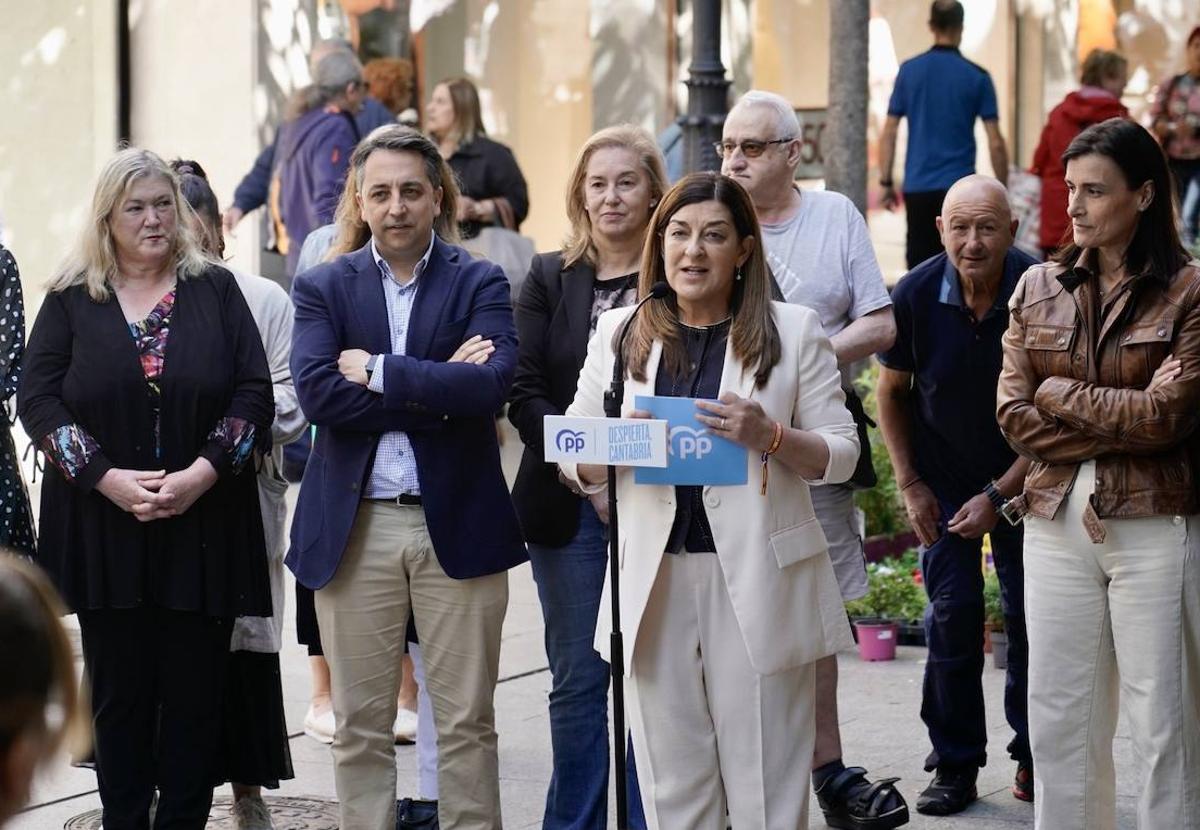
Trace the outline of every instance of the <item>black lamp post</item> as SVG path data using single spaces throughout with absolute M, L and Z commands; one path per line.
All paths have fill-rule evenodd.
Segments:
M 692 61 L 689 68 L 687 114 L 680 119 L 684 140 L 684 159 L 687 172 L 720 169 L 720 160 L 712 146 L 720 139 L 727 108 L 728 83 L 720 54 L 721 24 L 721 0 L 693 0 L 693 46 Z

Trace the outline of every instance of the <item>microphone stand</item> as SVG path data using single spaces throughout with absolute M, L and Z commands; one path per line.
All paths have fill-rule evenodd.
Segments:
M 616 814 L 618 830 L 628 830 L 627 757 L 627 747 L 623 680 L 624 668 L 623 641 L 620 616 L 619 543 L 618 505 L 616 481 L 617 467 L 611 464 L 607 466 L 609 522 L 608 526 L 611 611 L 610 658 L 611 683 L 613 703 L 614 754 L 616 789 Z M 624 395 L 624 372 L 623 349 L 625 332 L 623 330 L 617 352 L 613 382 L 604 395 L 605 417 L 619 418 Z
M 608 526 L 611 611 L 610 664 L 613 706 L 614 754 L 616 788 L 617 830 L 628 830 L 627 752 L 627 740 L 625 730 L 625 709 L 623 684 L 624 668 L 623 637 L 620 618 L 619 544 L 617 486 L 617 466 L 609 464 L 607 468 L 609 521 Z M 654 284 L 646 297 L 641 300 L 627 319 L 618 338 L 611 387 L 604 393 L 604 410 L 606 418 L 619 418 L 624 396 L 625 379 L 624 350 L 625 339 L 638 313 L 648 301 L 668 295 L 670 289 L 664 281 Z

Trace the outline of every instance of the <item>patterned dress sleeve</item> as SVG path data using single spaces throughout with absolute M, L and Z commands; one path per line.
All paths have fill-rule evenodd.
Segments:
M 235 474 L 241 471 L 259 443 L 258 429 L 256 425 L 244 419 L 235 417 L 223 417 L 208 436 L 209 445 L 208 450 L 202 454 L 219 469 L 226 466 Z M 220 456 L 220 464 L 214 457 L 214 448 Z
M 80 474 L 100 451 L 99 444 L 85 429 L 77 424 L 68 424 L 53 431 L 42 438 L 38 445 L 47 457 L 69 482 L 75 483 Z

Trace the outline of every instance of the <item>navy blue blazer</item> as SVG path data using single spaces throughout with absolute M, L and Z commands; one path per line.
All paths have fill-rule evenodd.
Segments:
M 504 404 L 516 368 L 517 345 L 508 283 L 500 267 L 438 239 L 420 281 L 407 335 L 406 355 L 393 355 L 381 276 L 368 245 L 300 275 L 293 284 L 295 319 L 291 366 L 299 402 L 309 421 L 317 426 L 315 443 L 304 474 L 291 531 L 291 546 L 285 561 L 300 583 L 313 590 L 323 587 L 335 574 L 345 549 L 381 433 L 398 430 L 408 433 L 416 457 L 425 514 L 434 550 L 445 573 L 459 580 L 501 572 L 527 560 L 527 555 L 501 467 L 494 415 Z M 345 380 L 336 367 L 340 351 L 356 348 L 383 355 L 384 395 Z M 446 362 L 466 339 L 477 334 L 492 340 L 496 350 L 483 366 Z

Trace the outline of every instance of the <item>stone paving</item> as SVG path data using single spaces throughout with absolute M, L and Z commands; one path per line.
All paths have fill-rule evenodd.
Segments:
M 542 641 L 542 621 L 530 570 L 527 564 L 510 572 L 510 606 L 503 630 L 500 682 L 496 694 L 504 823 L 507 828 L 540 828 L 543 801 L 552 765 L 546 699 L 550 683 Z M 895 662 L 865 663 L 852 650 L 841 654 L 841 718 L 847 763 L 866 766 L 874 777 L 900 776 L 899 786 L 911 805 L 929 777 L 921 768 L 929 745 L 918 713 L 925 650 L 902 646 Z M 912 830 L 1011 830 L 1032 827 L 1032 806 L 1014 800 L 1008 791 L 1015 765 L 1003 755 L 1010 733 L 1002 715 L 1003 674 L 989 665 L 984 674 L 991 758 L 979 779 L 980 800 L 960 816 L 930 819 L 912 812 Z M 285 703 L 296 777 L 267 795 L 335 797 L 329 748 L 302 735 L 302 724 L 309 688 L 307 657 L 295 641 L 290 602 L 282 662 Z M 31 808 L 11 821 L 10 830 L 59 830 L 75 817 L 100 807 L 93 772 L 68 766 L 64 760 L 37 781 Z M 1140 784 L 1127 730 L 1123 725 L 1118 738 L 1119 827 L 1134 829 L 1134 800 Z M 397 750 L 398 795 L 414 794 L 416 785 L 415 748 L 401 745 Z M 520 446 L 511 430 L 504 451 L 507 470 L 514 469 Z M 815 803 L 810 828 L 825 827 Z M 230 827 L 215 809 L 211 828 Z M 228 786 L 218 789 L 217 797 L 229 797 Z M 320 827 L 314 822 L 288 827 Z

